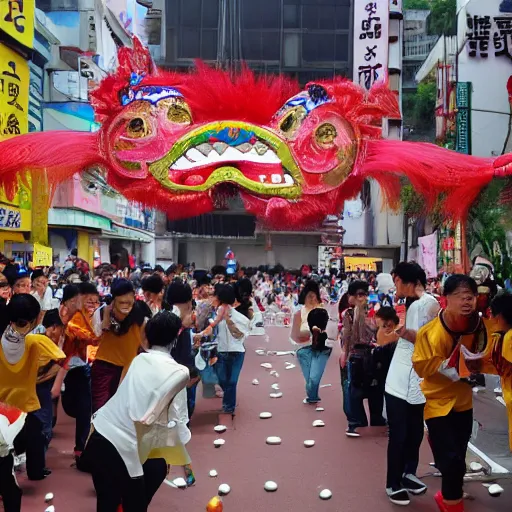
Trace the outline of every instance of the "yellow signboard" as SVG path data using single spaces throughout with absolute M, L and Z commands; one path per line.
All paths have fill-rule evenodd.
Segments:
M 28 132 L 29 77 L 29 66 L 27 61 L 20 55 L 4 45 L 0 44 L 0 139 L 15 135 L 23 134 Z M 5 1 L 0 0 L 0 5 Z
M 379 258 L 363 257 L 351 257 L 345 256 L 344 259 L 345 271 L 348 272 L 366 271 L 370 271 L 377 272 L 377 263 L 383 260 Z
M 35 16 L 35 0 L 0 0 L 0 30 L 6 33 L 23 45 L 33 49 Z
M 33 243 L 33 268 L 42 267 L 51 267 L 53 264 L 53 255 L 52 248 L 36 243 Z

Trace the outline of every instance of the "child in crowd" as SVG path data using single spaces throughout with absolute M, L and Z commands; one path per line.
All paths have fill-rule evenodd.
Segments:
M 399 325 L 400 321 L 396 310 L 390 306 L 383 306 L 375 313 L 376 323 L 378 328 L 376 336 L 378 347 L 373 352 L 374 372 L 374 376 L 378 381 L 384 385 L 391 362 L 396 346 L 399 337 L 395 332 Z

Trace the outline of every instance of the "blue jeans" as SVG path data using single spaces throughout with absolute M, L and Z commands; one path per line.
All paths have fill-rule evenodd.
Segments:
M 311 346 L 308 346 L 297 350 L 296 355 L 306 382 L 306 400 L 311 403 L 314 403 L 320 401 L 319 395 L 318 393 L 321 379 L 323 375 L 327 362 L 332 350 L 329 348 L 321 351 L 313 350 Z
M 233 413 L 236 407 L 236 388 L 244 360 L 245 352 L 218 352 L 218 359 L 214 367 L 216 370 L 219 383 L 224 393 L 223 402 L 223 411 L 226 413 Z

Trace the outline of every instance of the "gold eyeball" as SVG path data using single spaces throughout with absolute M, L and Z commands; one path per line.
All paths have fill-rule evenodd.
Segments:
M 145 120 L 141 117 L 137 117 L 130 120 L 127 125 L 126 130 L 126 134 L 131 138 L 142 138 L 147 136 L 150 131 L 148 126 Z
M 174 103 L 169 106 L 167 114 L 168 120 L 174 123 L 179 124 L 191 124 L 192 120 L 190 113 L 187 108 L 183 105 L 179 103 Z
M 279 125 L 280 130 L 287 136 L 292 136 L 299 127 L 303 120 L 306 116 L 306 110 L 302 107 L 297 107 L 287 113 L 281 121 Z
M 332 144 L 336 138 L 337 134 L 336 128 L 332 124 L 328 123 L 324 123 L 316 129 L 315 135 L 316 139 L 319 144 L 326 145 Z

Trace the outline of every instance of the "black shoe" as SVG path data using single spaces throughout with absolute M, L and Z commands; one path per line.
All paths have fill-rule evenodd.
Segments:
M 346 430 L 346 436 L 349 437 L 360 437 L 360 434 L 357 432 L 356 427 L 351 427 L 349 426 Z
M 387 488 L 386 493 L 391 503 L 401 506 L 406 506 L 410 504 L 410 500 L 409 495 L 406 489 L 397 489 Z
M 39 481 L 44 479 L 52 473 L 52 472 L 50 469 L 46 468 L 44 468 L 41 474 L 33 475 L 28 476 L 28 479 L 32 481 Z
M 403 475 L 402 483 L 403 487 L 410 493 L 417 496 L 424 494 L 427 490 L 427 485 L 425 484 L 414 475 L 410 474 Z

